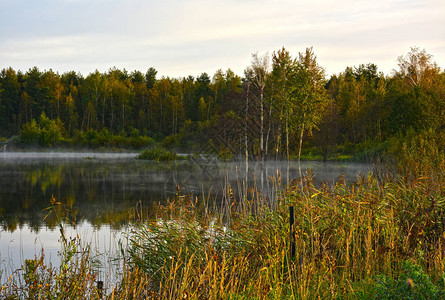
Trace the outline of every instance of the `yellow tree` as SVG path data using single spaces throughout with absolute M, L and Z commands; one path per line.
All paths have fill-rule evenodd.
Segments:
M 398 63 L 399 69 L 395 74 L 402 77 L 405 81 L 408 86 L 418 86 L 424 81 L 429 79 L 427 75 L 431 73 L 432 70 L 437 69 L 437 65 L 431 61 L 432 55 L 426 53 L 425 49 L 421 50 L 417 47 L 412 47 L 410 52 L 405 56 L 398 56 Z
M 260 114 L 260 153 L 262 161 L 264 161 L 264 98 L 266 83 L 270 72 L 269 67 L 269 56 L 267 53 L 261 56 L 258 55 L 258 53 L 252 54 L 252 59 L 251 66 L 246 70 L 246 74 L 250 74 L 250 78 L 248 78 L 258 90 L 259 94 Z
M 395 100 L 392 115 L 397 121 L 396 128 L 410 127 L 415 129 L 434 128 L 440 128 L 444 123 L 445 114 L 444 93 L 443 75 L 436 63 L 431 60 L 433 56 L 416 47 L 412 47 L 410 52 L 407 55 L 398 57 L 399 70 L 395 72 L 396 79 L 401 79 L 405 86 L 396 92 L 404 94 Z M 411 111 L 410 116 L 402 111 Z
M 295 79 L 296 64 L 295 59 L 292 58 L 289 52 L 284 47 L 273 54 L 272 59 L 272 65 L 273 67 L 270 79 L 270 84 L 273 86 L 272 101 L 271 105 L 273 105 L 279 114 L 279 125 L 276 146 L 276 156 L 278 156 L 282 124 L 284 123 L 286 138 L 286 148 L 287 158 L 289 162 L 289 115 L 291 111 L 291 95 L 292 85 Z
M 299 127 L 299 139 L 298 160 L 300 175 L 301 177 L 300 160 L 304 134 L 306 132 L 310 134 L 320 121 L 324 108 L 328 101 L 327 93 L 325 87 L 325 74 L 324 70 L 317 62 L 312 47 L 310 47 L 303 53 L 299 53 L 299 57 L 297 61 L 297 67 L 296 78 L 292 92 L 293 104 L 292 110 L 293 112 L 292 116 L 295 125 Z

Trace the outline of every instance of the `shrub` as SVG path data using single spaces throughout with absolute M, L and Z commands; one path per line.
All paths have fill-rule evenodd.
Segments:
M 57 145 L 61 142 L 62 138 L 62 134 L 60 129 L 58 125 L 57 125 L 55 121 L 51 120 L 48 125 L 47 127 L 42 128 L 41 133 L 40 140 L 40 144 L 43 146 L 53 146 Z
M 221 161 L 227 162 L 231 161 L 233 158 L 233 154 L 231 150 L 226 147 L 220 147 L 219 151 L 218 152 L 218 159 L 223 160 Z
M 132 147 L 133 148 L 140 148 L 145 147 L 149 145 L 152 145 L 154 142 L 152 138 L 147 136 L 138 136 L 136 137 L 130 137 L 128 140 L 128 145 Z
M 420 180 L 426 185 L 430 187 L 428 193 L 433 194 L 443 194 L 443 183 L 445 179 L 445 154 L 444 150 L 445 144 L 445 135 L 440 131 L 435 131 L 431 129 L 418 132 L 410 129 L 406 134 L 391 139 L 389 148 L 386 154 L 385 161 L 391 162 L 392 166 L 403 178 L 406 183 L 415 184 Z
M 22 143 L 27 144 L 37 145 L 39 143 L 40 139 L 41 129 L 38 125 L 36 121 L 33 119 L 32 121 L 25 124 L 24 124 L 20 133 L 20 139 Z
M 128 137 L 121 134 L 114 135 L 106 128 L 100 131 L 92 129 L 85 132 L 76 131 L 73 141 L 74 145 L 86 146 L 94 148 L 103 147 L 131 148 L 141 148 L 153 144 L 153 138 L 146 136 L 132 136 Z
M 397 278 L 393 278 L 385 276 L 378 277 L 374 298 L 378 299 L 442 299 L 445 295 L 444 290 L 433 284 L 429 276 L 425 274 L 421 267 L 409 261 L 405 261 L 403 264 L 402 272 Z
M 153 147 L 142 152 L 138 157 L 140 159 L 150 160 L 163 161 L 169 161 L 178 160 L 179 156 L 175 153 L 167 150 L 163 148 L 155 147 Z
M 62 136 L 64 131 L 63 124 L 60 120 L 51 120 L 42 112 L 38 124 L 34 119 L 27 123 L 23 125 L 22 129 L 20 133 L 20 139 L 23 144 L 33 145 L 37 145 L 48 147 L 57 146 L 62 140 Z
M 134 137 L 139 137 L 140 135 L 140 133 L 138 129 L 131 126 L 130 126 L 127 131 L 128 132 L 128 136 L 131 137 L 136 138 Z

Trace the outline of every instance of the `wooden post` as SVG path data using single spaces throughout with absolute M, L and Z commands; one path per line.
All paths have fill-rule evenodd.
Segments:
M 97 291 L 99 299 L 103 299 L 103 285 L 104 285 L 103 281 L 97 281 Z
M 294 212 L 294 208 L 295 207 L 291 206 L 289 208 L 289 226 L 290 224 L 289 231 L 289 250 L 290 258 L 294 258 L 296 253 L 295 236 L 294 225 L 295 221 Z

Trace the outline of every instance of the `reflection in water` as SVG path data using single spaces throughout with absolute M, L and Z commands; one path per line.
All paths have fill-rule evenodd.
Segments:
M 211 159 L 196 161 L 180 161 L 173 163 L 160 163 L 136 160 L 134 154 L 56 153 L 24 153 L 4 153 L 0 158 L 0 207 L 1 225 L 4 230 L 14 231 L 26 223 L 37 232 L 43 225 L 53 228 L 57 221 L 52 214 L 43 222 L 52 198 L 62 203 L 70 212 L 70 218 L 72 222 L 86 221 L 94 225 L 106 224 L 118 228 L 129 220 L 128 212 L 140 202 L 147 209 L 154 203 L 163 202 L 169 197 L 175 197 L 177 184 L 182 192 L 199 198 L 210 192 L 214 202 L 224 196 L 224 187 L 230 183 L 236 197 L 241 198 L 245 196 L 245 182 L 247 177 L 247 190 L 254 188 L 266 196 L 277 187 L 279 174 L 284 175 L 291 180 L 298 177 L 298 169 L 296 163 L 288 164 L 282 161 L 250 162 L 247 170 L 245 162 L 222 163 Z M 368 166 L 361 164 L 351 164 L 308 162 L 302 162 L 302 169 L 311 168 L 318 182 L 325 181 L 332 183 L 342 174 L 346 175 L 347 180 L 353 180 L 361 172 L 366 174 Z
M 297 163 L 281 161 L 251 162 L 247 166 L 245 161 L 223 163 L 213 159 L 200 159 L 193 161 L 180 161 L 172 163 L 160 163 L 137 160 L 134 153 L 121 154 L 89 153 L 5 153 L 0 153 L 0 226 L 2 231 L 0 238 L 1 258 L 3 262 L 12 253 L 22 253 L 21 257 L 12 258 L 18 266 L 24 261 L 20 258 L 33 257 L 40 246 L 40 240 L 46 251 L 51 251 L 53 244 L 59 251 L 58 234 L 54 230 L 58 222 L 54 212 L 45 219 L 51 199 L 63 203 L 63 209 L 57 213 L 69 212 L 69 221 L 81 226 L 92 232 L 102 234 L 101 227 L 110 231 L 119 232 L 120 228 L 128 222 L 132 211 L 139 202 L 148 210 L 154 203 L 163 202 L 169 197 L 175 197 L 178 184 L 182 194 L 189 194 L 200 199 L 205 195 L 207 200 L 218 202 L 225 196 L 229 183 L 236 198 L 251 197 L 254 191 L 261 191 L 262 195 L 268 195 L 271 199 L 279 186 L 298 177 Z M 369 165 L 356 164 L 309 162 L 301 162 L 302 170 L 311 168 L 317 182 L 326 181 L 333 183 L 342 173 L 347 180 L 354 180 L 359 173 L 368 173 Z M 34 251 L 27 251 L 30 246 Z
M 51 263 L 54 268 L 60 267 L 60 255 L 62 248 L 60 241 L 61 235 L 59 229 L 42 228 L 38 233 L 26 225 L 21 228 L 17 228 L 14 232 L 2 231 L 0 234 L 0 256 L 1 260 L 0 271 L 0 283 L 2 284 L 8 279 L 9 275 L 13 274 L 19 266 L 23 264 L 25 259 L 38 257 L 41 253 L 44 248 L 45 260 L 47 264 Z M 95 262 L 94 267 L 99 280 L 112 281 L 119 277 L 118 270 L 112 266 L 120 262 L 114 259 L 119 258 L 120 248 L 120 244 L 126 246 L 125 234 L 126 230 L 125 226 L 119 232 L 107 226 L 96 227 L 86 222 L 79 222 L 75 228 L 67 224 L 63 225 L 65 237 L 69 240 L 78 237 L 83 244 L 82 248 L 88 244 L 94 255 Z

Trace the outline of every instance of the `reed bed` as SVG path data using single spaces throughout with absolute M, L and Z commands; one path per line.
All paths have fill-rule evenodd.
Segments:
M 55 268 L 46 262 L 44 251 L 33 259 L 26 259 L 21 268 L 16 270 L 1 287 L 0 292 L 0 298 L 5 299 L 84 299 L 87 297 L 94 298 L 98 293 L 96 286 L 96 279 L 97 275 L 94 270 L 94 260 L 91 256 L 91 249 L 87 246 L 83 246 L 79 238 L 66 239 L 63 228 L 61 226 L 61 241 L 63 248 L 61 255 L 61 263 L 59 267 Z
M 443 192 L 434 191 L 426 185 L 427 177 L 407 182 L 402 178 L 386 181 L 383 185 L 371 176 L 361 178 L 352 185 L 348 185 L 341 179 L 332 187 L 324 186 L 316 189 L 310 177 L 305 178 L 304 184 L 297 183 L 282 194 L 275 210 L 267 206 L 246 205 L 234 199 L 227 211 L 231 217 L 222 217 L 221 213 L 203 212 L 192 199 L 180 197 L 159 209 L 158 221 L 140 224 L 131 235 L 127 263 L 145 275 L 145 289 L 158 299 L 241 299 L 372 298 L 378 295 L 383 296 L 379 283 L 390 278 L 397 279 L 409 265 L 422 271 L 434 286 L 443 287 L 445 238 L 443 217 L 444 201 Z M 288 206 L 293 206 L 295 210 L 294 236 L 296 255 L 292 258 L 289 249 Z M 230 219 L 230 228 L 226 225 Z
M 445 231 L 444 211 L 445 207 L 444 176 L 441 168 L 436 167 L 445 160 L 427 164 L 426 160 L 407 155 L 405 165 L 412 164 L 410 172 L 397 175 L 362 176 L 350 185 L 340 178 L 334 186 L 315 186 L 310 174 L 277 194 L 272 201 L 256 191 L 236 196 L 228 185 L 224 202 L 213 206 L 178 192 L 176 198 L 157 208 L 155 220 L 135 220 L 128 236 L 128 246 L 122 250 L 123 261 L 121 281 L 102 291 L 97 290 L 88 255 L 74 256 L 66 251 L 64 268 L 43 276 L 36 276 L 47 271 L 44 266 L 39 265 L 39 259 L 27 263 L 23 270 L 24 288 L 11 281 L 1 289 L 1 296 L 7 298 L 29 298 L 52 299 L 54 294 L 46 294 L 44 287 L 48 284 L 51 290 L 61 291 L 68 286 L 70 299 L 332 299 L 445 299 L 444 271 Z M 289 206 L 294 207 L 295 221 L 291 231 L 289 224 Z M 295 256 L 290 249 L 290 241 L 295 241 Z M 30 288 L 38 285 L 42 291 L 37 294 Z M 40 271 L 29 271 L 36 263 Z M 86 291 L 81 295 L 76 292 L 79 288 Z

